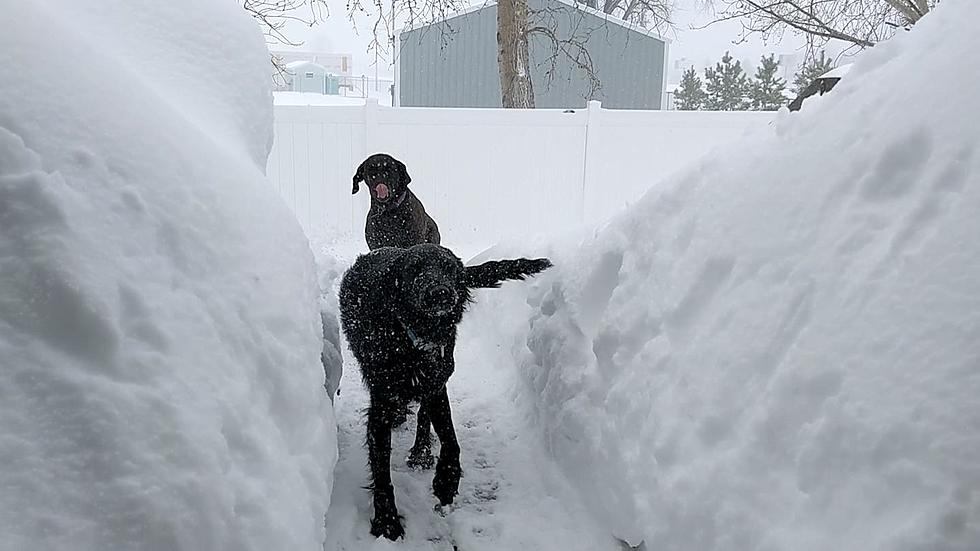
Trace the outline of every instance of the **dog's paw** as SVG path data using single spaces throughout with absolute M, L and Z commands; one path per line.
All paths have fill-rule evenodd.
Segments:
M 409 455 L 406 459 L 406 464 L 411 468 L 415 470 L 430 470 L 434 465 L 434 458 L 429 448 L 417 449 L 413 447 L 411 450 Z
M 445 506 L 453 503 L 454 497 L 457 495 L 460 478 L 462 473 L 458 461 L 451 462 L 440 460 L 436 468 L 436 472 L 432 484 L 433 492 L 439 501 L 441 505 Z
M 402 524 L 402 517 L 396 513 L 376 513 L 371 522 L 371 534 L 376 537 L 384 537 L 393 541 L 403 537 L 406 534 Z

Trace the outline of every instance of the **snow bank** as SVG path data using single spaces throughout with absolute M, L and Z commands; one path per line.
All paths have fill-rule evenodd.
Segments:
M 321 545 L 336 445 L 332 410 L 324 392 L 317 282 L 311 253 L 300 227 L 262 175 L 272 136 L 272 100 L 267 85 L 268 57 L 256 25 L 233 2 L 177 0 L 159 3 L 117 0 L 81 1 L 25 1 L 9 7 L 0 43 L 0 451 L 0 549 L 311 549 Z
M 325 387 L 332 401 L 337 394 L 343 372 L 343 351 L 348 345 L 342 340 L 339 321 L 339 287 L 343 274 L 363 250 L 356 244 L 339 241 L 335 235 L 328 236 L 321 233 L 311 238 L 314 248 L 319 284 L 321 291 L 320 306 L 323 329 L 323 341 L 322 360 L 325 370 Z
M 980 93 L 979 41 L 971 23 L 980 17 L 980 4 L 963 0 L 945 2 L 911 31 L 866 53 L 832 94 L 810 100 L 800 114 L 782 113 L 774 126 L 652 190 L 642 201 L 576 248 L 555 248 L 556 269 L 545 274 L 528 300 L 531 325 L 517 347 L 534 415 L 553 454 L 612 532 L 633 544 L 660 550 L 980 549 L 980 215 L 980 130 L 976 98 Z

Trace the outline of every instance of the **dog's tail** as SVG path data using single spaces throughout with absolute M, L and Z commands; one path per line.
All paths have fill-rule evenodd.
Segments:
M 479 265 L 465 267 L 466 286 L 470 288 L 498 288 L 503 281 L 510 280 L 523 280 L 527 277 L 539 273 L 553 266 L 551 261 L 546 258 L 532 259 L 521 258 L 508 260 L 490 261 Z

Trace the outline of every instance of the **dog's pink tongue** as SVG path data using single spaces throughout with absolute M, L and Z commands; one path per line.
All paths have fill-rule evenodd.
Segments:
M 384 184 L 378 184 L 375 189 L 376 194 L 378 198 L 382 199 L 386 199 L 389 195 L 389 191 L 388 187 Z

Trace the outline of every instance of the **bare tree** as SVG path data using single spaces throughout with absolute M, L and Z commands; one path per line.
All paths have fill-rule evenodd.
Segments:
M 312 26 L 321 21 L 329 14 L 326 0 L 242 0 L 244 9 L 261 24 L 268 44 L 300 45 L 289 39 L 285 32 L 285 26 L 290 22 L 297 22 L 307 26 Z
M 497 0 L 497 19 L 498 67 L 500 81 L 502 107 L 507 108 L 534 108 L 534 99 L 528 41 L 528 8 L 526 0 Z
M 409 27 L 424 26 L 446 21 L 450 16 L 469 5 L 469 0 L 369 0 L 369 6 L 361 0 L 348 0 L 347 5 L 348 18 L 352 21 L 357 14 L 369 15 L 372 19 L 372 42 L 368 48 L 386 57 L 394 55 L 394 41 L 397 26 L 402 25 Z M 447 27 L 433 26 L 441 31 L 443 41 L 447 43 L 453 31 L 451 26 Z
M 778 37 L 787 30 L 802 35 L 807 41 L 807 58 L 811 57 L 829 41 L 837 40 L 858 48 L 866 48 L 890 37 L 899 29 L 908 29 L 938 4 L 939 0 L 708 0 L 704 3 L 711 7 L 720 3 L 723 7 L 715 21 L 739 20 L 743 27 L 743 39 L 752 34 L 761 34 L 763 38 Z
M 652 29 L 662 32 L 672 27 L 671 16 L 674 0 L 584 0 L 579 2 L 602 13 L 614 16 L 647 29 Z
M 560 3 L 555 3 L 532 9 L 527 7 L 526 0 L 499 0 L 497 5 L 498 27 L 498 46 L 503 56 L 506 50 L 508 57 L 517 53 L 516 60 L 521 64 L 513 66 L 516 70 L 504 66 L 511 57 L 499 58 L 504 107 L 534 107 L 534 92 L 529 71 L 520 72 L 520 67 L 529 68 L 531 61 L 526 51 L 531 40 L 538 37 L 547 46 L 538 52 L 547 52 L 543 57 L 534 60 L 534 69 L 545 68 L 542 74 L 548 87 L 562 76 L 565 61 L 570 69 L 566 75 L 569 82 L 574 75 L 583 76 L 587 82 L 587 89 L 583 94 L 584 99 L 591 100 L 599 96 L 602 85 L 590 51 L 590 42 L 594 34 L 607 29 L 607 23 L 596 24 L 587 11 Z M 521 91 L 531 94 L 529 99 L 518 97 L 519 102 L 508 99 L 505 86 L 515 86 L 521 86 Z M 651 0 L 642 8 L 648 15 L 654 5 L 664 7 L 663 15 L 669 13 L 669 0 Z M 517 23 L 505 32 L 505 27 L 511 20 Z M 617 5 L 609 2 L 606 7 L 613 10 Z M 634 10 L 636 6 L 645 0 L 634 0 Z M 517 29 L 517 36 L 510 34 L 511 29 Z M 657 19 L 658 24 L 666 23 L 666 19 Z M 591 7 L 581 1 L 578 6 Z

